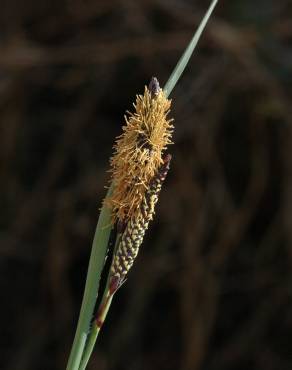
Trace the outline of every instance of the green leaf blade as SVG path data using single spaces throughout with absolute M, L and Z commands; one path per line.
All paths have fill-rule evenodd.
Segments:
M 195 33 L 178 62 L 163 89 L 167 97 L 169 96 L 176 84 L 180 78 L 190 59 L 197 45 L 203 31 L 216 5 L 219 0 L 213 0 Z
M 112 227 L 111 226 L 111 210 L 104 204 L 101 210 L 96 229 L 92 246 L 92 248 L 87 275 L 85 288 L 78 322 L 75 336 L 70 355 L 67 366 L 67 370 L 78 370 L 79 368 L 82 356 L 89 332 L 98 293 L 100 278 L 106 256 L 109 238 Z M 112 193 L 112 185 L 107 193 L 107 197 Z

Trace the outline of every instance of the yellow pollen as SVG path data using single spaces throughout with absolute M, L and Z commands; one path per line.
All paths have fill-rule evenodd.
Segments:
M 162 155 L 168 145 L 172 143 L 171 138 L 173 130 L 172 119 L 167 118 L 170 109 L 171 101 L 167 99 L 161 89 L 158 94 L 153 96 L 147 87 L 145 87 L 144 95 L 137 95 L 134 106 L 135 112 L 127 112 L 125 119 L 126 124 L 123 128 L 123 133 L 118 137 L 114 146 L 114 154 L 110 160 L 112 177 L 114 188 L 112 195 L 107 201 L 112 210 L 113 222 L 118 221 L 126 221 L 134 216 L 139 216 L 141 205 L 146 191 L 151 180 L 163 162 Z

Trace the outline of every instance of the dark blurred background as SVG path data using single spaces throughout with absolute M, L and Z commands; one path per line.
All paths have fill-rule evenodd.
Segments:
M 105 370 L 232 370 L 287 370 L 292 368 L 292 250 L 292 135 L 292 3 L 288 0 L 221 0 L 191 62 L 174 92 L 172 114 L 175 119 L 175 144 L 169 149 L 173 156 L 171 171 L 162 192 L 156 216 L 127 282 L 116 296 L 88 369 Z M 1 239 L 1 370 L 64 369 L 72 342 L 80 307 L 90 251 L 99 209 L 109 179 L 108 164 L 115 136 L 120 134 L 125 110 L 131 108 L 134 98 L 154 74 L 164 85 L 210 1 L 170 0 L 66 0 L 36 1 L 2 0 L 0 15 L 0 63 Z

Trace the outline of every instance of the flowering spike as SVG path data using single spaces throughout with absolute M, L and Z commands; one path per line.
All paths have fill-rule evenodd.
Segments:
M 159 168 L 156 174 L 151 181 L 149 187 L 144 196 L 140 209 L 140 214 L 132 216 L 128 222 L 125 230 L 118 245 L 115 255 L 114 254 L 110 275 L 111 273 L 110 282 L 110 289 L 114 291 L 118 288 L 123 281 L 127 273 L 132 266 L 137 255 L 150 221 L 152 220 L 154 214 L 154 210 L 163 183 L 168 172 L 171 158 L 170 153 L 164 157 L 163 163 Z
M 167 118 L 170 109 L 171 101 L 166 98 L 163 91 L 159 86 L 159 82 L 154 76 L 149 84 L 149 88 L 145 87 L 144 95 L 138 95 L 134 104 L 135 112 L 129 113 L 125 118 L 126 124 L 123 128 L 123 133 L 118 137 L 114 147 L 115 152 L 111 160 L 111 169 L 114 188 L 112 196 L 107 200 L 107 204 L 111 207 L 113 216 L 113 222 L 120 221 L 126 223 L 133 217 L 139 217 L 141 205 L 152 178 L 157 172 L 159 168 L 163 163 L 162 157 L 167 145 L 171 144 L 171 137 L 173 129 L 172 120 Z

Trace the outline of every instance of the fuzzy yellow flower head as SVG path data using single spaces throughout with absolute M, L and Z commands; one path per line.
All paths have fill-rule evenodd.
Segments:
M 150 83 L 149 88 L 145 87 L 144 95 L 137 95 L 133 113 L 129 112 L 125 118 L 126 124 L 123 128 L 123 133 L 118 137 L 114 147 L 115 152 L 110 162 L 114 189 L 112 195 L 107 202 L 112 209 L 113 215 L 113 221 L 119 221 L 126 222 L 131 216 L 139 216 L 141 206 L 145 193 L 149 186 L 151 180 L 156 173 L 163 162 L 162 156 L 168 144 L 171 144 L 171 137 L 173 129 L 172 120 L 167 118 L 170 109 L 171 101 L 167 99 L 162 89 L 160 89 L 157 79 L 153 78 Z

